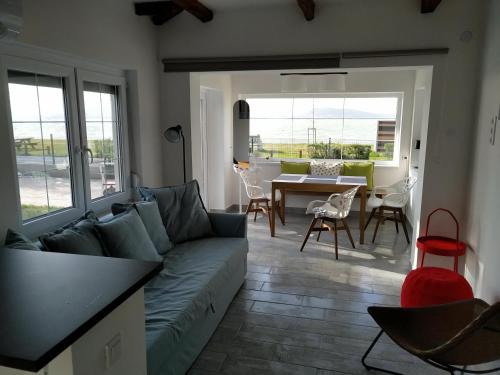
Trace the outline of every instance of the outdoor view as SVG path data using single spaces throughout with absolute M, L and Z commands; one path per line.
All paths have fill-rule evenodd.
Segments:
M 298 158 L 364 160 L 379 160 L 392 161 L 394 156 L 394 148 L 396 133 L 396 122 L 398 106 L 398 97 L 385 97 L 285 98 L 251 98 L 246 100 L 250 107 L 250 153 L 258 157 L 281 158 Z
M 74 192 L 72 178 L 74 171 L 71 170 L 67 112 L 66 108 L 64 80 L 60 77 L 56 77 L 13 71 L 9 71 L 9 93 L 18 178 L 23 221 L 52 212 L 74 206 Z M 88 118 L 86 129 L 88 144 L 93 156 L 88 167 L 91 196 L 96 198 L 116 191 L 115 174 L 115 138 L 113 129 L 117 126 L 116 117 L 116 97 L 109 89 L 88 91 L 85 86 L 84 97 L 85 112 Z

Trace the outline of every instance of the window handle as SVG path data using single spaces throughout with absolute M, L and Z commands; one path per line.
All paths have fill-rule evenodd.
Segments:
M 93 164 L 94 160 L 93 152 L 92 151 L 88 146 L 84 146 L 83 151 L 89 153 L 90 155 L 90 163 Z

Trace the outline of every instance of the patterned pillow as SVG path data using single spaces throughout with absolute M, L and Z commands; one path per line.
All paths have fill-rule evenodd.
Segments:
M 315 162 L 311 163 L 311 174 L 317 176 L 337 176 L 342 173 L 343 165 L 342 161 L 338 163 L 332 162 L 328 162 L 323 161 L 319 162 Z

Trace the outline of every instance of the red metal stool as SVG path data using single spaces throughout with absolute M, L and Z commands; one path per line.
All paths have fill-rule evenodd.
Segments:
M 471 286 L 464 277 L 457 273 L 447 269 L 434 267 L 422 267 L 411 271 L 406 277 L 402 287 L 401 296 L 401 307 L 421 307 L 440 304 L 444 304 L 462 300 L 473 299 L 473 292 Z
M 454 271 L 458 273 L 458 257 L 464 255 L 466 250 L 466 243 L 459 241 L 459 224 L 452 212 L 443 208 L 438 208 L 430 213 L 427 218 L 427 222 L 425 236 L 418 237 L 416 245 L 422 252 L 420 267 L 423 267 L 426 253 L 442 256 L 454 257 Z M 443 211 L 448 213 L 453 219 L 456 225 L 456 239 L 440 236 L 431 236 L 428 234 L 430 221 L 432 215 L 438 211 Z

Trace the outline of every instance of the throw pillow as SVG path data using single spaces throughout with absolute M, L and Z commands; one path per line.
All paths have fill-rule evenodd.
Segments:
M 137 210 L 150 237 L 160 255 L 165 255 L 167 251 L 168 251 L 174 247 L 173 243 L 170 240 L 162 221 L 157 202 L 154 200 L 150 202 L 146 201 L 126 204 L 114 203 L 110 209 L 115 216 L 127 211 L 133 207 Z
M 95 229 L 95 225 L 98 221 L 96 215 L 92 212 L 88 212 L 79 219 L 65 226 L 61 229 L 57 231 L 43 235 L 39 238 L 45 250 L 53 252 L 65 253 L 96 256 L 106 256 L 106 253 Z
M 149 201 L 156 200 L 163 223 L 170 239 L 176 244 L 195 239 L 212 236 L 213 232 L 208 215 L 201 198 L 197 181 L 194 180 L 185 184 L 176 186 L 159 188 L 139 188 L 139 192 L 144 199 Z
M 374 163 L 372 162 L 345 162 L 344 167 L 343 176 L 365 176 L 367 179 L 367 190 L 372 190 L 374 185 L 373 183 Z
M 34 250 L 39 252 L 40 248 L 28 238 L 23 234 L 10 229 L 8 229 L 5 240 L 5 247 L 11 249 Z
M 158 254 L 139 215 L 136 210 L 132 209 L 124 213 L 114 217 L 106 222 L 97 223 L 95 226 L 102 240 L 109 255 L 113 257 L 133 259 L 148 261 L 161 261 L 162 259 Z
M 315 176 L 337 176 L 342 174 L 343 163 L 339 163 L 322 161 L 319 162 L 314 160 L 311 164 L 311 174 Z
M 310 163 L 308 162 L 293 162 L 281 161 L 281 173 L 284 174 L 309 174 L 310 172 Z

